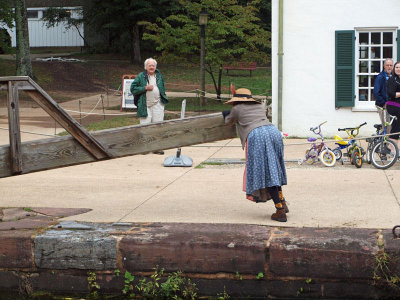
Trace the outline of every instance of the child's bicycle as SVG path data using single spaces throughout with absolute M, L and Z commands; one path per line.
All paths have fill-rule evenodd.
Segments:
M 321 126 L 327 122 L 326 121 L 317 126 L 310 128 L 313 133 L 321 137 L 321 143 L 317 145 L 315 142 L 318 138 L 310 137 L 306 140 L 313 143 L 310 149 L 306 150 L 305 155 L 305 160 L 300 159 L 298 162 L 299 165 L 305 162 L 309 164 L 312 164 L 317 161 L 319 156 L 321 161 L 325 166 L 330 167 L 334 166 L 336 162 L 336 159 L 334 154 L 327 146 L 324 141 L 324 137 L 321 133 Z
M 349 157 L 350 163 L 355 165 L 357 168 L 361 168 L 363 163 L 363 157 L 365 153 L 364 149 L 358 145 L 356 138 L 359 133 L 359 129 L 368 123 L 365 122 L 357 127 L 349 128 L 338 128 L 338 131 L 346 131 L 349 137 L 348 141 L 344 140 L 337 135 L 335 135 L 335 140 L 338 147 L 332 150 L 337 160 L 342 160 L 343 164 L 342 155 L 343 157 L 342 149 L 346 149 L 346 153 L 344 155 Z
M 399 155 L 399 150 L 397 145 L 391 140 L 386 136 L 388 126 L 391 125 L 396 118 L 396 116 L 389 115 L 389 123 L 386 118 L 387 111 L 377 105 L 377 109 L 383 110 L 384 115 L 383 119 L 385 120 L 384 126 L 381 124 L 375 124 L 374 126 L 376 129 L 376 135 L 370 138 L 365 139 L 368 143 L 367 152 L 366 158 L 368 163 L 372 163 L 376 168 L 381 169 L 385 169 L 389 168 L 395 164 Z

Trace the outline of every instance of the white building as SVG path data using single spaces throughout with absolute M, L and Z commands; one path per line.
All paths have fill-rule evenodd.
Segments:
M 45 22 L 41 20 L 44 11 L 50 6 L 56 6 L 69 3 L 74 4 L 73 2 L 67 1 L 32 1 L 27 0 L 27 13 L 28 19 L 29 39 L 31 47 L 49 47 L 84 46 L 84 42 L 76 28 L 72 27 L 67 30 L 64 24 L 59 24 L 53 27 L 47 28 Z M 71 17 L 78 18 L 80 13 L 80 7 L 74 6 L 63 6 L 61 7 L 71 13 Z M 7 28 L 12 38 L 12 47 L 16 47 L 16 37 L 15 28 Z M 79 30 L 83 37 L 84 33 L 83 25 L 80 25 Z M 41 6 L 43 5 L 50 5 L 48 6 Z
M 272 91 L 273 121 L 279 128 L 293 136 L 310 136 L 309 128 L 323 122 L 328 121 L 323 127 L 323 134 L 330 137 L 337 133 L 338 127 L 350 127 L 357 126 L 366 121 L 368 124 L 360 129 L 360 137 L 374 132 L 373 124 L 379 123 L 372 92 L 375 77 L 383 68 L 384 58 L 393 58 L 394 62 L 400 60 L 400 0 L 272 0 Z

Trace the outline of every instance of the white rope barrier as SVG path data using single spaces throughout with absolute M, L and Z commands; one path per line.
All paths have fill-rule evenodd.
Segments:
M 64 109 L 65 111 L 80 114 L 91 115 L 112 116 L 130 115 L 135 115 L 138 113 L 118 113 L 112 114 L 100 113 L 84 112 L 77 111 Z
M 20 132 L 30 134 L 36 135 L 40 135 L 54 137 L 58 137 L 58 135 L 54 135 L 39 133 L 35 132 L 25 131 L 20 130 Z M 9 131 L 9 128 L 6 128 L 0 127 L 1 130 L 5 130 Z
M 100 98 L 93 108 L 88 112 L 65 109 L 64 110 L 71 113 L 79 114 L 83 114 L 86 116 L 81 119 L 85 118 L 90 115 L 109 116 L 115 116 L 132 115 L 136 115 L 136 112 L 132 113 L 127 113 L 129 112 L 123 113 L 116 113 L 112 114 L 100 113 L 93 113 L 93 112 L 97 107 L 99 104 L 101 100 L 101 98 Z M 199 95 L 204 91 L 197 89 L 193 90 L 192 90 L 181 92 L 183 93 L 197 92 Z M 220 99 L 208 96 L 205 95 L 204 98 L 217 101 L 222 102 L 222 99 Z M 259 97 L 263 97 L 267 98 L 266 96 L 262 95 L 255 95 L 253 96 Z

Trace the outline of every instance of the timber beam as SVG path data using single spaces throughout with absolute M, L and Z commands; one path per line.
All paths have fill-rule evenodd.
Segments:
M 7 90 L 8 94 L 9 119 L 10 141 L 11 150 L 10 155 L 11 167 L 13 174 L 17 174 L 22 172 L 21 165 L 20 138 L 20 131 L 18 105 L 18 91 L 23 90 L 44 110 L 79 142 L 95 159 L 99 160 L 111 157 L 111 153 L 100 143 L 82 126 L 60 107 L 57 102 L 52 99 L 41 87 L 28 76 L 11 76 L 7 77 L 0 77 L 0 90 Z
M 165 121 L 146 125 L 138 125 L 104 130 L 95 132 L 91 135 L 111 154 L 108 158 L 113 158 L 150 152 L 222 140 L 236 137 L 236 131 L 234 126 L 228 126 L 224 124 L 224 120 L 221 113 L 212 114 Z M 21 173 L 26 173 L 84 163 L 93 162 L 97 160 L 91 155 L 71 136 L 59 137 L 21 143 L 22 157 L 22 164 Z M 10 146 L 0 146 L 0 177 L 5 177 L 13 175 L 10 169 Z

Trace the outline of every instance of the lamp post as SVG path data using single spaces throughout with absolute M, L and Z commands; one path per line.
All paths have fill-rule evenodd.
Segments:
M 199 24 L 201 28 L 201 105 L 204 107 L 206 105 L 205 100 L 205 26 L 207 25 L 208 19 L 208 14 L 204 6 L 199 14 Z

